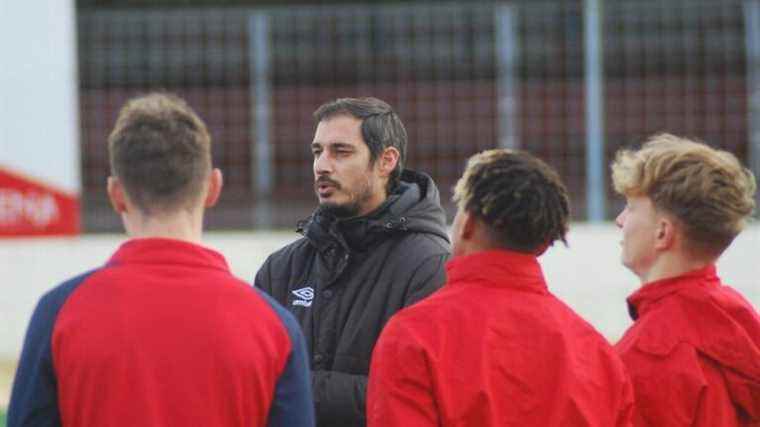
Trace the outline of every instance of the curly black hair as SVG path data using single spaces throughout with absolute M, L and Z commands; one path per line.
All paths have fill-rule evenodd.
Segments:
M 468 161 L 467 168 L 455 187 L 454 200 L 462 210 L 473 214 L 484 222 L 493 231 L 494 243 L 504 248 L 522 252 L 535 253 L 559 240 L 566 244 L 566 236 L 570 216 L 568 192 L 557 173 L 546 163 L 526 152 L 506 149 L 495 149 L 482 152 L 471 157 Z

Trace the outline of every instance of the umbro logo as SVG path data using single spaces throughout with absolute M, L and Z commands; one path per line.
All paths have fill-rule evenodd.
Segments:
M 314 296 L 314 289 L 311 287 L 306 287 L 291 291 L 295 295 L 297 299 L 292 302 L 292 305 L 297 306 L 310 307 L 312 303 Z

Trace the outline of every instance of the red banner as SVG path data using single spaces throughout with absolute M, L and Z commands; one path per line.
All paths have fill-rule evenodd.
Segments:
M 44 184 L 0 168 L 0 237 L 17 236 L 72 235 L 80 233 L 80 210 L 78 197 Z

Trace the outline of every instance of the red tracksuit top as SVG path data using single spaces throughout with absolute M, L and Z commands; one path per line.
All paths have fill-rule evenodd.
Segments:
M 648 283 L 628 298 L 629 311 L 635 323 L 625 334 L 616 347 L 631 376 L 635 391 L 636 406 L 635 425 L 665 427 L 685 426 L 706 427 L 760 426 L 760 315 L 743 297 L 730 287 L 722 285 L 713 265 L 676 277 Z
M 133 239 L 123 244 L 105 266 L 63 283 L 42 297 L 31 319 L 14 384 L 8 415 L 8 426 L 115 426 L 258 426 L 309 427 L 315 425 L 305 342 L 294 318 L 274 301 L 232 275 L 223 257 L 217 252 L 195 244 L 171 239 Z
M 448 282 L 443 288 L 424 300 L 400 312 L 391 319 L 382 333 L 373 354 L 369 382 L 367 407 L 368 425 L 378 427 L 409 426 L 518 426 L 522 427 L 583 426 L 609 427 L 630 425 L 633 393 L 622 364 L 609 343 L 591 326 L 548 291 L 539 264 L 534 256 L 501 250 L 494 250 L 456 258 L 447 264 Z

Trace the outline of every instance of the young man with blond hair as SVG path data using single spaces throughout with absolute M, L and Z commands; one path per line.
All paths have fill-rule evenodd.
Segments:
M 755 308 L 733 289 L 722 284 L 714 263 L 744 227 L 754 208 L 755 178 L 732 154 L 686 139 L 667 134 L 653 136 L 640 150 L 621 150 L 611 166 L 615 190 L 627 198 L 627 204 L 615 221 L 622 231 L 622 263 L 640 278 L 642 287 L 628 298 L 629 313 L 635 322 L 616 346 L 632 378 L 637 409 L 635 419 L 636 426 L 671 426 L 724 427 L 760 425 L 760 317 Z
M 205 124 L 183 100 L 171 95 L 155 93 L 130 100 L 121 111 L 108 143 L 112 175 L 108 180 L 108 194 L 131 239 L 123 244 L 105 265 L 67 281 L 43 295 L 32 317 L 15 380 L 8 415 L 8 427 L 29 426 L 314 426 L 306 347 L 295 319 L 272 300 L 232 275 L 223 256 L 201 244 L 204 210 L 216 203 L 222 184 L 222 173 L 211 165 L 211 140 Z
M 367 413 L 370 427 L 443 426 L 473 427 L 506 426 L 583 426 L 602 427 L 629 426 L 633 393 L 621 362 L 606 339 L 549 291 L 537 258 L 555 240 L 565 241 L 569 217 L 569 197 L 557 173 L 542 161 L 522 151 L 490 150 L 472 157 L 454 192 L 459 208 L 453 223 L 453 258 L 447 265 L 448 281 L 440 291 L 395 315 L 384 329 L 373 354 L 369 383 Z

